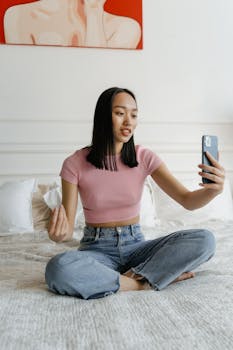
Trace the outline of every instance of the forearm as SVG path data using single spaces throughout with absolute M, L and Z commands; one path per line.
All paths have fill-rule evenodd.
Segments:
M 194 210 L 202 207 L 206 205 L 207 204 L 218 195 L 221 191 L 215 191 L 210 189 L 204 188 L 203 189 L 199 189 L 194 191 L 187 192 L 184 197 L 183 204 L 184 208 L 188 209 L 189 210 Z
M 107 42 L 104 29 L 104 25 L 103 20 L 104 12 L 103 8 L 97 7 L 99 8 L 91 8 L 87 9 L 86 14 L 87 21 L 85 44 L 86 46 L 95 47 L 107 47 Z

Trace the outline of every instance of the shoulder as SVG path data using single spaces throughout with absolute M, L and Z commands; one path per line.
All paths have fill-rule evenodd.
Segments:
M 126 16 L 122 16 L 116 15 L 106 12 L 103 13 L 108 21 L 119 26 L 123 26 L 124 28 L 131 29 L 140 30 L 140 26 L 138 22 L 132 18 Z
M 54 12 L 57 12 L 59 8 L 59 4 L 57 1 L 43 0 L 44 1 L 39 1 L 28 3 L 15 5 L 8 8 L 5 13 L 4 18 L 5 21 L 10 19 L 14 20 L 19 18 L 25 20 L 25 19 L 30 20 L 34 20 L 41 17 L 43 18 L 45 15 L 41 12 L 44 11 L 44 13 L 49 12 L 50 14 Z M 27 25 L 27 23 L 24 24 Z
M 89 149 L 86 147 L 75 151 L 66 158 L 65 158 L 64 162 L 67 162 L 77 164 L 80 162 L 83 162 L 86 158 L 87 153 L 88 155 Z
M 22 10 L 21 7 L 22 6 L 26 6 L 24 5 L 18 5 L 10 7 L 6 10 L 6 11 L 4 15 L 4 25 L 7 26 L 5 25 L 11 22 L 16 20 L 19 15 L 20 15 Z
M 6 11 L 4 15 L 4 30 L 11 31 L 16 31 L 18 32 L 18 26 L 19 24 L 21 27 L 21 29 L 28 26 L 29 25 L 31 25 L 33 18 L 33 10 L 36 8 L 34 3 L 30 4 L 31 3 L 27 4 L 22 4 L 9 7 Z M 17 33 L 17 39 L 20 33 Z
M 136 153 L 138 162 L 142 164 L 149 174 L 150 174 L 155 170 L 161 165 L 163 161 L 162 160 L 155 152 L 148 148 L 144 146 L 140 145 L 136 145 Z
M 157 154 L 149 148 L 146 147 L 142 145 L 137 145 L 135 146 L 136 152 L 136 154 L 141 158 L 143 158 L 147 156 L 151 156 L 155 155 L 156 156 Z
M 133 32 L 134 33 L 138 31 L 140 32 L 141 31 L 139 23 L 135 20 L 131 18 L 127 17 L 119 16 L 115 16 L 115 20 L 117 24 L 121 26 L 124 30 L 132 30 Z
M 29 15 L 29 11 L 30 11 L 37 8 L 36 7 L 35 3 L 31 3 L 27 4 L 21 4 L 9 7 L 6 11 L 4 17 L 5 18 L 9 18 L 14 17 L 20 15 Z
M 84 148 L 79 150 L 78 150 L 73 153 L 66 158 L 63 162 L 61 170 L 59 175 L 64 179 L 69 182 L 75 184 L 77 184 L 80 178 L 81 172 L 82 174 L 82 169 L 85 168 L 86 162 L 86 155 L 88 150 Z
M 121 43 L 121 45 L 126 45 L 126 47 L 132 48 L 136 47 L 136 46 L 140 40 L 141 36 L 141 27 L 139 23 L 135 20 L 131 18 L 122 16 L 114 15 L 106 12 L 104 13 L 105 17 L 104 17 L 107 29 L 107 36 L 111 38 L 115 44 L 117 43 Z
M 25 23 L 25 19 L 27 22 L 27 17 L 25 16 L 21 6 L 26 6 L 24 5 L 17 5 L 11 7 L 7 9 L 4 15 L 3 23 L 4 29 L 4 34 L 6 43 L 19 43 L 19 24 L 21 27 L 21 24 Z

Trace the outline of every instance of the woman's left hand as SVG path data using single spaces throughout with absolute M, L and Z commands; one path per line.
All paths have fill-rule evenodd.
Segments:
M 211 166 L 202 164 L 198 165 L 198 167 L 202 169 L 202 171 L 198 173 L 201 176 L 212 181 L 214 182 L 212 183 L 200 183 L 200 186 L 205 187 L 203 188 L 209 189 L 215 191 L 219 193 L 223 191 L 224 184 L 225 178 L 225 170 L 215 158 L 208 152 L 206 152 L 206 156 L 207 156 L 212 165 Z M 203 170 L 204 170 L 210 172 L 208 173 L 204 172 Z

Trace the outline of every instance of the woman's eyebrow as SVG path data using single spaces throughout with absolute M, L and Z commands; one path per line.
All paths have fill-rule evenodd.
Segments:
M 119 108 L 128 109 L 126 106 L 116 105 L 112 107 L 115 108 Z M 137 108 L 133 108 L 130 110 L 137 111 L 139 110 Z

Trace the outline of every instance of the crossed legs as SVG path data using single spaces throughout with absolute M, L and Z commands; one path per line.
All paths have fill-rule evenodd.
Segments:
M 160 290 L 172 283 L 179 282 L 194 277 L 194 273 L 191 271 L 210 259 L 213 255 L 215 250 L 215 239 L 212 233 L 207 230 L 187 230 L 185 231 L 180 231 L 158 239 L 142 242 L 139 248 L 129 254 L 128 265 L 125 265 L 126 272 L 123 275 L 118 272 L 117 264 L 105 253 L 98 251 L 71 251 L 60 254 L 52 258 L 47 264 L 45 277 L 50 290 L 56 293 L 70 295 L 88 299 L 99 298 L 120 291 L 140 290 L 151 289 Z

